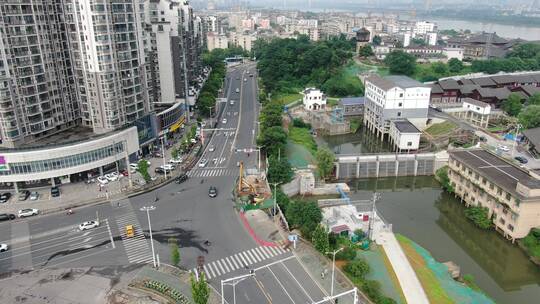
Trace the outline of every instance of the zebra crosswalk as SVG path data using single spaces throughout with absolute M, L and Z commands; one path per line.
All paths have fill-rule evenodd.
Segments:
M 229 176 L 235 176 L 238 174 L 238 170 L 234 169 L 218 168 L 210 168 L 206 169 L 193 169 L 186 174 L 190 177 L 210 177 Z
M 117 216 L 115 218 L 128 259 L 129 263 L 147 263 L 152 261 L 152 258 L 149 245 L 144 235 L 139 222 L 130 204 L 121 204 L 120 207 L 127 212 Z M 134 236 L 130 237 L 126 235 L 126 225 L 133 225 L 134 231 Z
M 261 246 L 251 249 L 223 258 L 219 260 L 207 263 L 203 267 L 207 279 L 215 278 L 236 270 L 242 268 L 249 266 L 286 253 L 290 251 L 290 249 L 283 249 L 279 247 Z M 193 268 L 190 272 L 195 272 L 197 268 Z

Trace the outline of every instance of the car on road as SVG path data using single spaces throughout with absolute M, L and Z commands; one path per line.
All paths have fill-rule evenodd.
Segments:
M 55 187 L 57 186 L 51 188 L 51 196 L 54 197 L 59 197 L 60 195 L 60 191 L 59 187 Z
M 238 88 L 236 88 L 236 93 L 239 93 L 240 91 L 240 89 Z
M 163 155 L 161 151 L 157 150 L 152 153 L 153 157 L 158 158 L 164 157 L 163 156 Z
M 129 164 L 129 169 L 131 173 L 135 173 L 138 169 L 138 164 L 136 163 L 133 163 Z
M 251 73 L 249 77 L 253 77 L 253 73 L 252 75 Z
M 209 147 L 209 152 L 214 152 L 215 151 L 215 147 L 213 145 Z
M 28 190 L 24 190 L 20 192 L 18 198 L 19 201 L 25 201 L 30 195 L 30 191 Z
M 209 193 L 208 191 L 209 197 L 213 198 L 217 197 L 218 194 L 217 189 L 215 186 L 211 186 L 209 189 Z
M 0 203 L 6 203 L 11 197 L 12 196 L 11 193 L 7 192 L 0 194 Z
M 510 150 L 508 146 L 504 145 L 498 145 L 498 147 L 497 148 L 502 151 L 507 152 L 511 151 Z
M 173 168 L 167 165 L 163 166 L 160 166 L 154 169 L 155 173 L 161 174 L 170 173 L 173 169 Z
M 119 175 L 118 172 L 113 172 L 106 174 L 104 177 L 108 180 L 112 182 L 112 181 L 116 181 L 119 179 Z
M 206 166 L 208 163 L 208 159 L 202 159 L 199 163 L 198 167 L 199 166 L 201 168 L 207 167 Z
M 230 100 L 230 105 L 234 105 L 234 100 Z
M 100 184 L 104 185 L 109 183 L 109 180 L 104 176 L 100 176 L 96 179 Z
M 95 228 L 99 226 L 99 221 L 88 221 L 81 223 L 79 226 L 79 230 L 82 231 L 89 229 Z
M 247 82 L 247 78 L 244 78 L 244 82 Z
M 169 163 L 174 164 L 179 164 L 183 162 L 183 159 L 180 157 L 176 158 L 173 158 L 169 160 Z
M 223 124 L 226 124 L 227 122 L 227 118 L 223 118 L 222 121 Z
M 0 221 L 6 221 L 15 219 L 17 217 L 13 214 L 3 213 L 1 214 L 0 215 Z
M 39 212 L 39 210 L 34 208 L 29 208 L 25 209 L 22 209 L 18 211 L 18 217 L 20 218 L 33 216 L 38 214 Z
M 194 144 L 198 142 L 197 141 L 195 138 L 191 138 L 190 141 L 193 145 Z
M 29 200 L 33 201 L 38 200 L 39 196 L 39 193 L 36 191 L 32 191 L 29 197 Z
M 179 176 L 175 179 L 175 181 L 178 185 L 179 184 L 184 182 L 187 181 L 188 177 L 187 174 L 183 174 Z
M 517 157 L 513 158 L 522 164 L 524 164 L 528 163 L 528 159 L 522 156 L 515 156 Z
M 214 158 L 213 161 L 214 164 L 217 164 L 218 160 L 218 158 Z
M 0 252 L 4 252 L 8 250 L 8 245 L 3 243 L 1 244 L 0 245 Z

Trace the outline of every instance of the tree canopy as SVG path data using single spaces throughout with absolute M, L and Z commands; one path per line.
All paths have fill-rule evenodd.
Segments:
M 307 239 L 311 239 L 313 232 L 322 219 L 322 213 L 316 202 L 311 202 L 291 201 L 288 205 L 285 214 L 288 222 L 291 227 L 296 228 L 300 228 L 302 233 Z
M 460 72 L 463 68 L 463 62 L 456 58 L 451 58 L 448 62 L 448 68 L 450 72 L 455 73 Z
M 263 146 L 267 152 L 269 156 L 278 155 L 279 151 L 284 152 L 284 149 L 287 142 L 287 135 L 281 126 L 274 126 L 269 128 L 261 128 L 261 132 L 257 142 L 259 146 Z
M 329 150 L 325 148 L 318 150 L 315 156 L 316 157 L 317 165 L 317 172 L 321 178 L 326 179 L 332 172 L 332 171 L 334 164 L 335 157 L 333 153 Z
M 371 45 L 363 45 L 359 50 L 359 55 L 362 57 L 369 57 L 374 55 L 373 49 L 372 49 Z
M 524 109 L 518 116 L 519 121 L 525 129 L 540 127 L 540 105 L 530 105 Z
M 269 165 L 267 174 L 268 176 L 268 181 L 271 183 L 287 183 L 291 181 L 294 173 L 290 164 L 287 159 L 283 157 L 279 159 L 275 156 L 271 156 L 269 159 Z
M 501 108 L 511 116 L 516 116 L 520 113 L 522 108 L 521 97 L 516 93 L 511 93 L 508 98 L 508 99 L 503 102 L 501 106 Z
M 403 51 L 399 50 L 394 50 L 387 55 L 384 61 L 389 68 L 392 74 L 397 74 L 410 75 L 414 74 L 416 67 L 416 57 Z

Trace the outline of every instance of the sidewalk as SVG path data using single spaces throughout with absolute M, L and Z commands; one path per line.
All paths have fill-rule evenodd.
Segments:
M 242 221 L 245 226 L 246 230 L 250 233 L 257 243 L 262 246 L 280 246 L 285 244 L 285 241 L 277 227 L 272 221 L 272 219 L 268 217 L 267 213 L 261 210 L 250 210 L 244 213 L 240 212 L 240 216 Z
M 380 231 L 376 238 L 376 243 L 382 245 L 398 279 L 407 302 L 407 303 L 424 304 L 429 304 L 427 296 L 414 270 L 411 266 L 406 256 L 394 235 L 392 232 Z

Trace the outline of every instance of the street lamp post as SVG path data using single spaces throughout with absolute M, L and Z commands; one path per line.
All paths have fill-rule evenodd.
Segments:
M 332 252 L 327 252 L 324 254 L 332 254 L 333 256 L 332 274 L 331 283 L 331 293 L 330 295 L 332 298 L 334 290 L 334 285 L 335 267 L 335 257 L 337 253 L 344 249 L 344 247 L 341 248 L 336 250 Z
M 253 270 L 248 274 L 242 275 L 237 277 L 229 278 L 230 279 L 221 280 L 221 304 L 225 304 L 224 291 L 224 285 L 229 285 L 233 287 L 233 304 L 236 304 L 236 301 L 235 286 L 242 281 L 250 277 L 256 276 Z
M 151 224 L 149 212 L 154 210 L 157 208 L 153 206 L 143 206 L 145 207 L 141 207 L 140 210 L 147 213 L 148 224 L 149 226 L 149 230 L 151 245 L 152 254 L 153 266 L 156 267 L 156 259 L 154 246 L 153 242 L 153 238 Z

